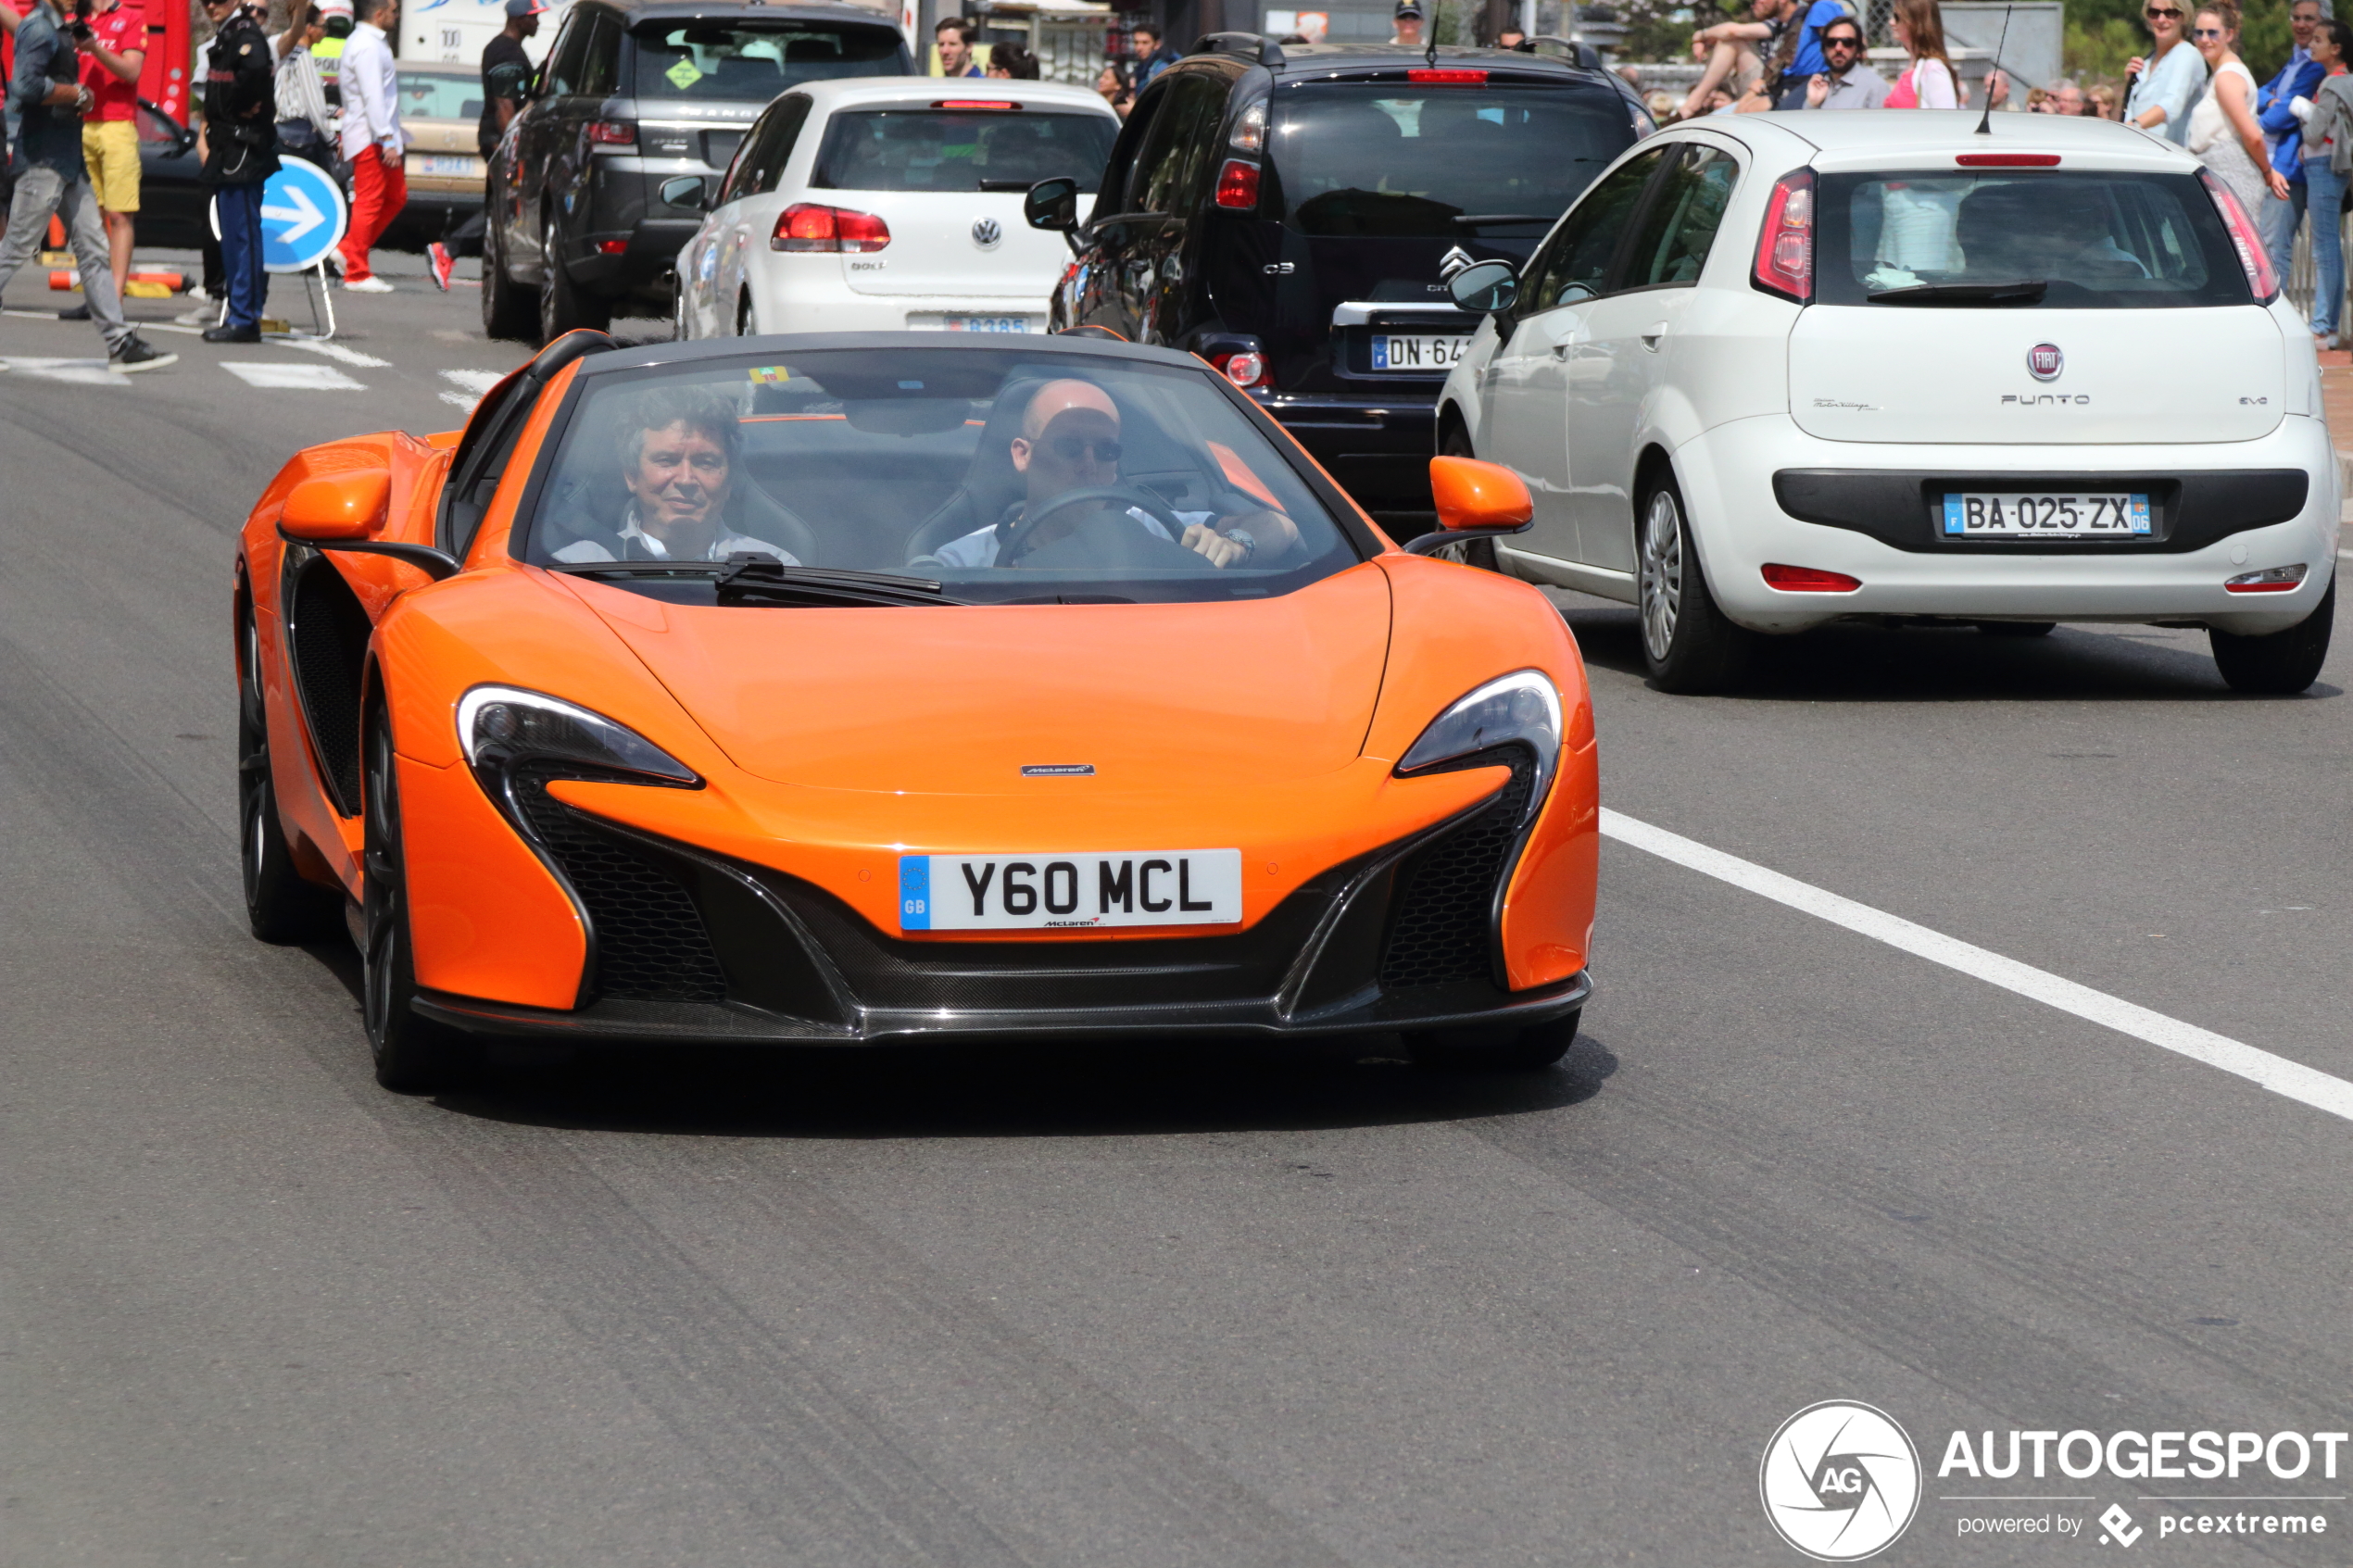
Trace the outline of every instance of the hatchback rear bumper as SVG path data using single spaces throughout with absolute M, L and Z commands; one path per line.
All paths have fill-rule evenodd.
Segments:
M 1276 393 L 1261 397 L 1262 404 L 1363 508 L 1376 515 L 1403 513 L 1428 519 L 1433 514 L 1428 464 L 1435 450 L 1435 403 L 1442 383 L 1433 382 L 1425 396 L 1415 395 L 1382 396 Z
M 2309 614 L 2334 575 L 2341 504 L 2339 469 L 2324 424 L 2293 416 L 2258 441 L 2156 446 L 1979 446 L 1831 442 L 1806 435 L 1784 416 L 1767 416 L 1720 425 L 1677 451 L 1674 461 L 1711 591 L 1729 617 L 1754 631 L 1792 632 L 1852 615 L 2203 623 L 2250 635 L 2284 629 Z M 1964 481 L 1973 487 L 2055 490 L 2105 481 L 2168 496 L 2157 537 L 2111 543 L 2078 540 L 1996 546 L 1949 543 L 1935 535 L 1922 497 L 1944 483 Z M 1768 563 L 1842 573 L 1863 584 L 1848 593 L 1784 592 L 1767 585 L 1761 572 Z M 2305 581 L 2292 593 L 2248 595 L 2227 591 L 2226 578 L 2301 563 Z

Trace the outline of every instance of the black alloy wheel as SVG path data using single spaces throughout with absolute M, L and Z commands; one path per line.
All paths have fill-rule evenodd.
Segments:
M 1649 482 L 1637 518 L 1638 604 L 1642 647 L 1649 683 L 1655 689 L 1682 696 L 1718 692 L 1732 683 L 1749 650 L 1749 634 L 1726 619 L 1713 599 L 1692 543 L 1682 498 L 1671 474 L 1661 473 Z
M 539 340 L 542 347 L 575 329 L 587 328 L 602 331 L 610 326 L 610 309 L 605 302 L 582 294 L 561 263 L 558 231 L 547 199 L 543 197 L 543 208 L 542 254 L 545 279 L 538 292 Z
M 2307 690 L 2318 678 L 2328 653 L 2333 632 L 2335 584 L 2334 578 L 2312 613 L 2296 625 L 2268 635 L 2243 636 L 2209 627 L 2209 642 L 2213 657 L 2224 680 L 2234 691 L 2251 695 L 2292 696 Z
M 1521 1028 L 1473 1028 L 1408 1033 L 1403 1036 L 1412 1060 L 1417 1066 L 1450 1071 L 1499 1072 L 1533 1072 L 1551 1068 L 1562 1060 L 1575 1040 L 1582 1010 L 1548 1022 Z
M 482 306 L 484 334 L 493 340 L 527 340 L 537 324 L 537 301 L 535 292 L 515 285 L 510 274 L 503 238 L 504 223 L 494 216 L 486 226 L 484 245 Z
M 251 609 L 241 610 L 238 628 L 240 670 L 237 745 L 242 884 L 251 934 L 260 941 L 288 946 L 319 939 L 340 927 L 337 893 L 308 882 L 299 874 L 275 801 L 258 630 Z
M 398 1093 L 429 1092 L 458 1079 L 466 1064 L 472 1042 L 461 1034 L 416 1014 L 413 1005 L 417 991 L 409 931 L 396 778 L 389 722 L 380 710 L 371 717 L 366 734 L 362 900 L 363 1014 L 379 1085 Z
M 1475 539 L 1441 546 L 1433 553 L 1439 558 L 1495 572 L 1501 571 L 1495 540 Z M 1449 427 L 1441 447 L 1441 456 L 1474 458 L 1475 455 L 1467 432 L 1458 424 Z

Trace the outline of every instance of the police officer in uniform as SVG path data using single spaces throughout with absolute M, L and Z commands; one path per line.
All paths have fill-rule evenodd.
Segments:
M 277 56 L 261 24 L 258 7 L 233 0 L 207 0 L 206 8 L 218 31 L 210 48 L 204 89 L 207 154 L 202 179 L 215 187 L 227 302 L 227 320 L 202 334 L 209 342 L 258 343 L 265 287 L 261 208 L 264 182 L 278 170 L 274 83 Z

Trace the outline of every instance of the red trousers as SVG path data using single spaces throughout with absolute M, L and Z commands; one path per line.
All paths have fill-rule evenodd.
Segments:
M 346 282 L 361 282 L 372 276 L 368 253 L 403 210 L 408 196 L 403 161 L 385 154 L 382 146 L 371 146 L 353 162 L 354 192 L 348 229 L 340 247 Z

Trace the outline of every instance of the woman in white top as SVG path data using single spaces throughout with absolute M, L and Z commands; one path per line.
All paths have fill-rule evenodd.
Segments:
M 2189 110 L 2206 82 L 2207 65 L 2196 50 L 2187 46 L 2181 0 L 2147 0 L 2143 14 L 2156 45 L 2150 56 L 2131 59 L 2127 66 L 2131 88 L 2125 106 L 2125 120 L 2180 144 L 2187 144 Z
M 2261 132 L 2252 110 L 2257 87 L 2250 71 L 2234 53 L 2240 29 L 2240 12 L 2227 0 L 2218 0 L 2195 13 L 2191 40 L 2212 70 L 2208 88 L 2189 116 L 2186 146 L 2232 191 L 2250 216 L 2259 211 L 2266 194 L 2287 201 L 2290 190 L 2284 176 L 2271 166 Z
M 1897 0 L 1890 23 L 1892 35 L 1907 52 L 1910 60 L 1883 102 L 1887 108 L 1959 108 L 1957 77 L 1945 47 L 1938 0 Z

